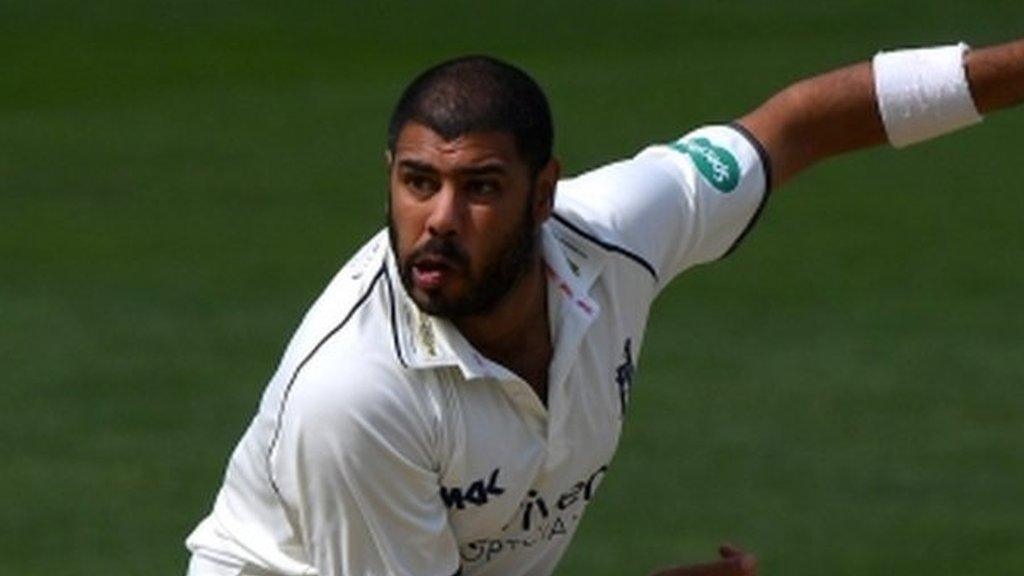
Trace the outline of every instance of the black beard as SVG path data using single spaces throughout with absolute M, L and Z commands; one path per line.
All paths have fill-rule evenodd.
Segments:
M 535 230 L 532 209 L 535 193 L 531 189 L 520 224 L 509 243 L 502 248 L 496 259 L 483 267 L 478 277 L 472 277 L 465 296 L 457 299 L 451 299 L 440 296 L 417 297 L 413 290 L 413 262 L 425 255 L 441 256 L 458 264 L 467 275 L 471 272 L 468 255 L 450 239 L 441 237 L 434 238 L 402 259 L 398 252 L 398 241 L 389 202 L 387 215 L 390 243 L 404 288 L 420 310 L 427 314 L 452 320 L 483 315 L 493 310 L 518 283 L 526 273 L 533 260 L 539 237 L 539 229 Z

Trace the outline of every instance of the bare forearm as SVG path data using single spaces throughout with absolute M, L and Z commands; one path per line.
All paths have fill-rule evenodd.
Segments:
M 870 62 L 864 62 L 795 83 L 776 95 L 739 121 L 763 143 L 773 161 L 773 186 L 780 185 L 802 170 L 823 159 L 847 152 L 886 143 L 887 135 L 876 100 L 874 76 Z M 970 92 L 977 110 L 983 114 L 1024 102 L 1024 39 L 1006 44 L 969 51 L 964 62 Z
M 793 84 L 767 101 L 760 107 L 738 121 L 759 138 L 773 160 L 773 186 L 780 185 L 802 170 L 822 159 L 858 149 L 881 144 L 886 141 L 885 130 L 878 112 L 870 63 L 865 62 L 840 69 Z
M 1009 43 L 970 51 L 966 57 L 967 76 L 971 87 L 971 92 L 979 112 L 985 114 L 1022 103 L 1024 99 L 1024 39 Z

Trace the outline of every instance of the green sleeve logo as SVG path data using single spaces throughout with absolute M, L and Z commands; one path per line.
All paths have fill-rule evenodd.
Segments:
M 726 149 L 713 144 L 706 138 L 697 138 L 687 141 L 679 140 L 669 146 L 681 152 L 688 154 L 704 178 L 715 188 L 723 193 L 728 193 L 734 190 L 738 185 L 740 172 L 738 163 L 734 156 Z

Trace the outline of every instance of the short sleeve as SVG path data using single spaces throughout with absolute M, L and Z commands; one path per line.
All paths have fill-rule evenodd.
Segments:
M 633 158 L 606 166 L 560 183 L 556 198 L 556 212 L 636 257 L 654 272 L 660 288 L 679 273 L 693 266 L 718 259 L 729 253 L 752 226 L 769 194 L 770 164 L 760 144 L 739 125 L 718 125 L 700 128 L 669 144 L 651 146 Z
M 276 487 L 298 530 L 301 543 L 320 576 L 364 575 L 413 576 L 451 576 L 459 571 L 458 550 L 439 491 L 439 472 L 432 444 L 432 429 L 417 403 L 415 383 L 398 378 L 387 369 L 363 366 L 351 373 L 348 383 L 320 376 L 335 372 L 310 365 L 293 387 L 282 414 L 280 435 L 271 462 Z

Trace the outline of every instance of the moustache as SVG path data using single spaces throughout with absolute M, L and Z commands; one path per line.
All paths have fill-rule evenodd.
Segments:
M 425 258 L 440 258 L 455 266 L 462 267 L 468 266 L 469 260 L 469 256 L 464 249 L 449 238 L 437 237 L 433 237 L 420 247 L 414 250 L 406 260 L 411 264 L 415 264 L 416 262 Z

